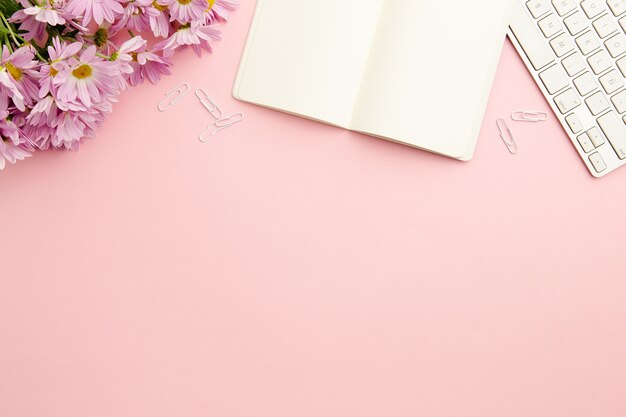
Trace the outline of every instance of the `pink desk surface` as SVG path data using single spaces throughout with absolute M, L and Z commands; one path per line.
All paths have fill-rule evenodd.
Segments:
M 474 161 L 463 163 L 237 102 L 229 94 L 254 6 L 246 1 L 226 28 L 214 54 L 199 61 L 189 53 L 181 56 L 172 76 L 156 87 L 146 85 L 125 95 L 95 141 L 88 142 L 79 153 L 44 153 L 0 173 L 0 417 L 557 417 L 626 417 L 626 168 L 598 181 L 589 175 L 554 118 L 543 124 L 512 124 L 521 144 L 518 156 L 510 156 L 497 136 L 494 121 L 518 109 L 549 109 L 511 46 L 507 42 Z M 196 139 L 209 117 L 191 94 L 167 114 L 155 110 L 164 92 L 185 81 L 207 90 L 226 111 L 244 111 L 246 120 L 206 145 Z

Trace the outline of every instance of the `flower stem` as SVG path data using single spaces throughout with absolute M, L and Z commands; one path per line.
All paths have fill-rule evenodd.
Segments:
M 3 36 L 4 44 L 8 46 L 7 47 L 12 54 L 13 52 L 13 50 L 10 42 L 8 38 L 7 34 L 4 34 Z
M 48 61 L 40 53 L 37 48 L 32 45 L 19 35 L 15 33 L 14 29 L 12 25 L 6 18 L 2 12 L 0 12 L 0 20 L 2 24 L 8 31 L 12 38 L 14 43 L 18 48 L 24 45 L 31 45 L 37 57 L 43 62 Z M 5 34 L 5 43 L 11 52 L 13 52 L 13 49 L 9 41 L 7 36 Z
M 0 17 L 4 25 L 9 32 L 15 44 L 18 46 L 21 44 L 19 40 L 18 42 L 17 36 L 13 30 L 12 26 L 8 21 L 4 15 L 4 13 L 0 12 Z

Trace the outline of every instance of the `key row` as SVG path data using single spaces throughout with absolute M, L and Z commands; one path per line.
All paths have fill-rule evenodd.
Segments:
M 620 160 L 626 160 L 626 127 L 621 119 L 616 113 L 611 111 L 597 119 L 597 123 L 600 128 L 594 127 L 577 136 L 578 143 L 585 153 L 590 153 L 606 143 L 605 138 L 606 137 Z M 582 125 L 576 114 L 573 113 L 566 117 L 566 122 L 575 134 L 582 132 Z
M 596 79 L 587 69 L 586 62 L 579 53 L 575 53 L 562 60 L 562 67 L 556 64 L 542 71 L 539 76 L 549 93 L 554 94 L 568 86 L 570 82 L 570 77 L 577 77 L 573 79 L 574 85 L 581 96 L 585 96 L 595 91 L 598 87 Z M 618 91 L 623 88 L 625 84 L 624 79 L 626 76 L 626 57 L 620 59 L 617 63 L 620 72 L 612 68 L 612 61 L 605 54 L 599 53 L 589 58 L 588 63 L 595 75 L 604 74 L 599 77 L 600 84 L 605 92 L 610 95 Z
M 599 115 L 610 109 L 615 109 L 620 114 L 626 113 L 626 90 L 623 90 L 609 99 L 601 91 L 597 91 L 584 99 L 585 105 L 593 116 Z M 582 98 L 572 88 L 568 88 L 554 97 L 555 103 L 562 114 L 566 114 L 578 107 L 582 104 Z
M 574 134 L 578 135 L 577 138 L 579 144 L 584 153 L 588 154 L 594 151 L 606 143 L 605 139 L 598 127 L 594 127 L 580 134 L 583 130 L 583 126 L 580 120 L 576 114 L 572 113 L 566 117 L 566 122 Z M 607 169 L 606 163 L 599 152 L 594 152 L 588 156 L 590 162 L 597 173 L 601 173 Z
M 596 119 L 599 127 L 593 127 L 582 133 L 577 136 L 578 143 L 585 154 L 590 154 L 588 157 L 590 162 L 596 171 L 600 173 L 607 169 L 605 161 L 599 152 L 594 152 L 606 143 L 605 135 L 619 159 L 626 160 L 626 128 L 620 117 L 613 112 L 610 112 Z M 575 134 L 582 132 L 582 125 L 576 114 L 573 113 L 566 117 L 566 122 Z
M 588 55 L 600 48 L 602 46 L 599 39 L 592 31 L 589 31 L 575 39 L 576 45 L 583 55 Z M 550 40 L 550 44 L 557 57 L 562 57 L 575 50 L 574 42 L 572 42 L 569 36 L 564 33 Z M 626 35 L 619 33 L 604 42 L 604 46 L 612 58 L 617 58 L 626 52 Z
M 550 37 L 549 33 L 556 31 L 555 33 L 563 29 L 564 24 L 570 34 L 575 36 L 590 28 L 589 21 L 581 12 L 575 12 L 563 20 L 563 25 L 561 22 L 554 14 L 550 14 L 538 22 L 539 26 L 546 37 Z M 619 26 L 609 14 L 605 14 L 592 21 L 591 25 L 600 38 L 604 38 L 621 28 L 626 31 L 626 17 L 619 18 Z
M 563 23 L 570 34 L 574 36 L 589 28 L 589 20 L 583 16 L 581 12 L 576 12 L 562 20 L 554 14 L 550 14 L 538 21 L 539 27 L 546 38 L 550 38 L 564 29 Z M 591 23 L 598 36 L 604 38 L 617 31 L 621 28 L 626 32 L 626 16 L 619 19 L 619 24 L 608 14 L 604 14 Z
M 577 9 L 578 2 L 575 0 L 528 0 L 526 4 L 533 17 L 537 19 L 552 11 L 552 6 L 560 16 L 564 16 Z M 609 8 L 616 17 L 626 13 L 626 1 L 622 0 L 583 0 L 580 4 L 581 8 L 589 19 L 593 19 L 603 13 Z
M 589 153 L 605 143 L 605 140 L 597 126 L 578 136 L 578 141 L 581 147 L 585 153 Z

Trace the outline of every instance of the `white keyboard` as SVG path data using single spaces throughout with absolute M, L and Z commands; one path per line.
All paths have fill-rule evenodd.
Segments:
M 596 177 L 601 177 L 626 163 L 626 0 L 518 0 L 510 26 L 510 37 L 591 173 Z

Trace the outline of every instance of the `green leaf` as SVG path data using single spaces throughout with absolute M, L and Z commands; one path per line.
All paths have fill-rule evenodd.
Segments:
M 14 0 L 0 0 L 0 12 L 8 19 L 16 12 L 21 9 L 22 9 L 21 5 Z

